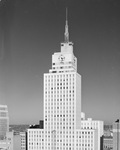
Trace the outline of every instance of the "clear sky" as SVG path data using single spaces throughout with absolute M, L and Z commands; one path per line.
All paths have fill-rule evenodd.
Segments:
M 0 104 L 4 104 L 8 105 L 10 120 L 10 124 L 27 124 L 38 123 L 39 119 L 43 119 L 43 73 L 47 73 L 51 67 L 51 63 L 52 53 L 60 51 L 60 42 L 64 41 L 65 11 L 66 7 L 68 7 L 68 15 L 70 39 L 74 44 L 74 53 L 78 60 L 78 73 L 82 75 L 82 111 L 86 113 L 86 117 L 91 117 L 94 119 L 102 120 L 109 124 L 116 120 L 120 115 L 120 2 L 116 0 L 1 0 L 0 3 Z

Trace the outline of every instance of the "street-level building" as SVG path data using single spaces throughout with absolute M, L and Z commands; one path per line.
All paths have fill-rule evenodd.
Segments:
M 87 120 L 81 120 L 81 129 L 90 129 L 97 130 L 97 134 L 98 138 L 97 136 L 98 142 L 98 148 L 100 149 L 101 138 L 103 135 L 104 134 L 103 129 L 103 121 L 96 120 L 92 120 L 92 118 L 88 118 Z
M 107 137 L 104 137 L 103 140 L 103 148 L 106 149 L 113 150 L 113 137 L 111 136 Z
M 0 150 L 13 150 L 13 132 L 6 132 L 6 135 L 4 139 L 2 140 L 0 140 Z
M 27 145 L 26 141 L 27 143 L 26 132 L 20 132 L 21 142 L 21 150 L 26 150 L 27 149 L 26 145 Z

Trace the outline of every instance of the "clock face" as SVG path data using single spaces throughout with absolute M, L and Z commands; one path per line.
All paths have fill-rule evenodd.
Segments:
M 60 62 L 64 62 L 65 58 L 63 55 L 60 55 L 58 59 L 59 59 Z

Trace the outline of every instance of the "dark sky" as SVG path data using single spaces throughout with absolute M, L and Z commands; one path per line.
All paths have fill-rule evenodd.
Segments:
M 52 53 L 60 51 L 60 44 L 64 39 L 65 13 L 66 6 L 68 8 L 68 15 L 69 25 L 70 39 L 74 44 L 74 53 L 78 60 L 78 73 L 82 75 L 82 109 L 86 114 L 87 117 L 91 117 L 94 119 L 102 120 L 106 123 L 111 123 L 120 117 L 120 2 L 116 0 L 1 0 L 0 3 L 0 104 L 4 104 L 8 105 L 10 120 L 10 124 L 25 124 L 38 123 L 39 119 L 43 119 L 43 73 L 47 73 L 51 67 L 51 63 Z

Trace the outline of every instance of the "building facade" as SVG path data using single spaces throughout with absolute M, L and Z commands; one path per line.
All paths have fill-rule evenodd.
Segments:
M 21 142 L 21 150 L 26 150 L 27 149 L 26 144 L 27 140 L 26 142 L 26 132 L 20 132 Z
M 69 41 L 68 23 L 66 19 L 65 32 L 65 40 L 61 45 L 61 51 L 57 52 L 52 55 L 52 69 L 49 70 L 49 73 L 45 73 L 44 76 L 44 129 L 28 129 L 28 150 L 84 150 L 99 150 L 98 137 L 99 131 L 94 129 L 88 128 L 90 129 L 81 129 L 81 75 L 77 73 L 77 59 L 74 55 L 73 50 L 73 43 Z
M 3 140 L 6 136 L 6 132 L 10 131 L 9 130 L 9 120 L 8 113 L 8 109 L 6 105 L 0 105 L 0 140 Z
M 16 134 L 14 131 L 13 140 L 13 150 L 21 150 L 21 137 L 19 133 Z
M 91 119 L 93 118 L 89 118 L 86 120 L 82 120 L 81 123 L 81 129 L 87 129 L 96 130 L 97 132 L 97 134 L 98 138 L 97 136 L 98 142 L 98 147 L 100 150 L 100 139 L 103 135 L 104 134 L 103 127 L 103 121 L 93 120 Z
M 109 137 L 104 137 L 103 140 L 103 148 L 106 149 L 113 150 L 113 137 L 111 136 Z

